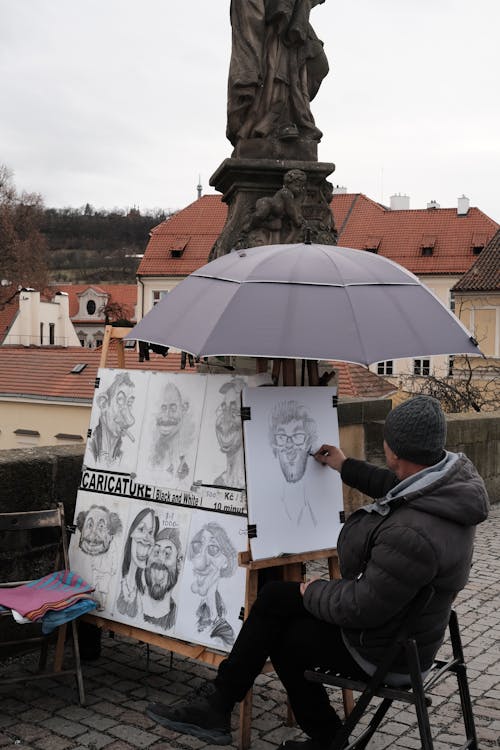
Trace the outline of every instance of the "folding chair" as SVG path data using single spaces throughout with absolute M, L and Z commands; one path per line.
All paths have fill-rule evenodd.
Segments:
M 436 659 L 428 675 L 423 681 L 416 641 L 407 635 L 411 630 L 411 624 L 416 612 L 421 612 L 428 605 L 433 593 L 431 587 L 425 587 L 414 600 L 407 617 L 394 642 L 388 649 L 380 665 L 372 677 L 365 682 L 320 668 L 306 671 L 305 675 L 308 680 L 361 693 L 352 710 L 345 720 L 342 730 L 337 736 L 330 750 L 364 750 L 385 716 L 393 701 L 397 701 L 415 706 L 419 730 L 422 750 L 433 750 L 433 744 L 428 709 L 432 702 L 429 692 L 434 685 L 450 673 L 456 676 L 466 737 L 466 742 L 458 750 L 478 750 L 477 739 L 462 646 L 456 613 L 452 610 L 450 615 L 449 630 L 453 656 L 448 660 Z M 393 688 L 383 682 L 401 648 L 405 651 L 411 683 L 408 687 Z M 375 696 L 383 699 L 366 727 L 356 738 L 349 741 L 350 735 L 367 709 L 371 701 Z
M 12 553 L 16 560 L 17 567 L 33 566 L 37 546 L 31 542 L 42 535 L 48 543 L 41 545 L 45 559 L 50 551 L 52 559 L 49 570 L 45 570 L 42 575 L 64 569 L 69 569 L 68 549 L 63 505 L 59 502 L 56 509 L 27 512 L 0 514 L 0 531 L 3 547 L 12 549 Z M 85 696 L 79 649 L 77 619 L 72 619 L 71 624 L 74 664 L 73 668 L 63 669 L 63 661 L 67 627 L 67 623 L 60 624 L 51 634 L 43 635 L 40 623 L 26 625 L 15 622 L 10 609 L 0 610 L 0 619 L 10 618 L 2 630 L 6 630 L 6 640 L 0 630 L 0 648 L 9 647 L 11 651 L 20 646 L 40 646 L 40 654 L 38 672 L 12 677 L 0 675 L 0 685 L 22 682 L 49 677 L 57 677 L 73 674 L 76 679 L 80 704 L 84 706 Z M 55 635 L 56 641 L 52 669 L 47 670 L 48 645 Z M 0 587 L 10 587 L 19 586 L 30 582 L 29 580 L 1 582 Z M 23 633 L 23 629 L 29 629 L 30 636 Z M 20 637 L 9 639 L 14 633 Z

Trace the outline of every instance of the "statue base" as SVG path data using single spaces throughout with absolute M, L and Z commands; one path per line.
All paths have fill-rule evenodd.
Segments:
M 251 158 L 231 158 L 224 160 L 210 179 L 210 185 L 222 193 L 222 200 L 228 204 L 228 214 L 224 228 L 211 251 L 210 260 L 237 249 L 272 244 L 281 244 L 308 241 L 323 244 L 336 244 L 337 235 L 331 210 L 332 186 L 326 179 L 335 169 L 335 165 L 311 160 Z

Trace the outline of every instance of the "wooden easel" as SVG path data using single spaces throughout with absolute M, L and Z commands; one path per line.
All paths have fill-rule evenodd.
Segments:
M 271 568 L 278 569 L 281 580 L 300 582 L 304 580 L 304 567 L 305 563 L 321 559 L 327 559 L 329 574 L 331 579 L 340 577 L 337 552 L 335 548 L 252 561 L 250 551 L 239 553 L 239 565 L 246 568 L 245 616 L 247 616 L 257 596 L 259 580 L 259 572 Z M 215 667 L 225 658 L 226 654 L 200 645 L 196 645 L 94 615 L 86 615 L 83 619 L 103 629 L 162 649 L 198 660 Z M 105 367 L 109 348 L 112 339 L 116 339 L 118 350 L 118 368 L 125 368 L 125 362 L 123 337 L 130 332 L 130 328 L 107 325 L 105 330 L 99 367 Z M 238 750 L 246 750 L 250 747 L 252 714 L 253 690 L 250 690 L 240 705 L 240 720 L 238 732 Z M 283 385 L 296 385 L 296 360 L 273 360 L 273 377 L 278 380 L 281 370 Z M 310 385 L 319 385 L 317 362 L 307 362 L 308 381 Z M 351 712 L 353 702 L 351 691 L 343 691 L 344 709 L 347 716 Z M 267 372 L 268 360 L 256 358 L 256 372 Z M 293 725 L 294 721 L 290 708 L 288 708 L 287 725 Z M 270 663 L 266 666 L 265 671 L 273 670 Z
M 117 355 L 118 367 L 122 369 L 125 367 L 124 343 L 123 337 L 132 330 L 128 327 L 115 327 L 111 325 L 106 325 L 101 352 L 100 363 L 99 367 L 105 367 L 110 344 L 112 339 L 116 339 L 117 349 Z

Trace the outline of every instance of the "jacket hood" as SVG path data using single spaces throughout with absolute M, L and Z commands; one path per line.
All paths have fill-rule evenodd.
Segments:
M 489 501 L 487 491 L 483 480 L 470 460 L 463 454 L 447 454 L 454 458 L 445 471 L 440 473 L 438 477 L 425 486 L 414 490 L 410 486 L 405 494 L 406 504 L 417 510 L 451 521 L 464 526 L 474 526 L 487 519 L 489 508 Z

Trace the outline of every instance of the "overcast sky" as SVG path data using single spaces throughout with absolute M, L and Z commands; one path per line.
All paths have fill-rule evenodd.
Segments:
M 81 206 L 88 202 L 97 208 L 128 207 L 178 209 L 195 200 L 199 174 L 204 193 L 213 193 L 209 177 L 232 150 L 225 137 L 226 85 L 230 53 L 229 0 L 0 0 L 0 161 L 12 169 L 17 188 L 41 193 L 47 206 Z M 328 0 L 310 13 L 313 27 L 325 46 L 331 69 L 311 107 L 318 126 L 324 133 L 318 159 L 337 164 L 331 181 L 386 204 L 393 193 L 409 194 L 412 208 L 425 208 L 429 200 L 437 200 L 442 207 L 456 206 L 457 197 L 465 193 L 473 204 L 500 222 L 500 64 L 498 58 L 500 0 Z

